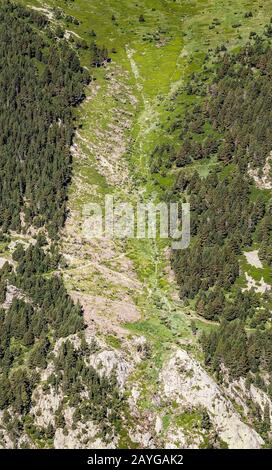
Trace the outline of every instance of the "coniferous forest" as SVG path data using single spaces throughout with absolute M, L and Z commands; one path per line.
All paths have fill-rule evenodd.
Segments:
M 84 99 L 84 86 L 89 80 L 88 72 L 81 67 L 76 53 L 64 42 L 51 40 L 36 29 L 48 27 L 46 18 L 37 13 L 14 4 L 4 4 L 1 9 L 0 25 L 1 49 L 1 143 L 1 184 L 0 188 L 1 214 L 0 224 L 4 232 L 9 229 L 21 231 L 22 226 L 47 227 L 52 237 L 56 236 L 58 229 L 63 226 L 66 214 L 67 187 L 71 177 L 71 161 L 70 148 L 75 127 L 73 108 Z
M 172 190 L 173 195 L 181 194 L 182 199 L 191 202 L 192 242 L 188 250 L 176 252 L 173 257 L 173 264 L 180 287 L 181 298 L 194 301 L 198 313 L 206 319 L 221 323 L 219 330 L 208 335 L 204 334 L 202 342 L 207 364 L 220 374 L 222 362 L 226 365 L 234 377 L 246 376 L 251 371 L 250 378 L 264 370 L 271 374 L 271 331 L 269 326 L 271 295 L 268 291 L 262 298 L 254 292 L 242 290 L 237 282 L 240 275 L 239 256 L 255 242 L 260 245 L 259 253 L 262 261 L 271 267 L 272 228 L 271 223 L 271 201 L 263 191 L 255 192 L 253 179 L 250 175 L 250 169 L 257 168 L 260 176 L 271 151 L 271 106 L 272 86 L 271 81 L 272 59 L 272 49 L 267 28 L 262 36 L 252 34 L 247 44 L 237 53 L 229 53 L 224 46 L 215 52 L 215 68 L 212 73 L 205 66 L 202 74 L 192 76 L 187 89 L 188 96 L 194 96 L 194 102 L 189 105 L 184 119 L 178 125 L 183 143 L 179 151 L 171 155 L 171 159 L 180 170 Z M 198 173 L 190 170 L 194 163 L 208 158 L 216 158 L 218 163 L 204 179 Z
M 1 129 L 0 146 L 0 205 L 1 241 L 7 243 L 10 239 L 9 232 L 24 232 L 30 228 L 36 230 L 35 243 L 25 248 L 20 242 L 13 253 L 11 263 L 6 262 L 0 271 L 1 303 L 5 302 L 7 289 L 13 289 L 15 295 L 10 306 L 0 309 L 0 410 L 4 410 L 4 422 L 9 424 L 8 429 L 14 442 L 25 432 L 34 438 L 45 440 L 50 446 L 55 432 L 52 426 L 37 429 L 29 413 L 33 404 L 32 392 L 40 381 L 40 374 L 54 358 L 55 369 L 44 386 L 45 390 L 52 386 L 56 394 L 64 392 L 71 405 L 77 403 L 77 410 L 73 421 L 93 419 L 108 438 L 118 425 L 119 412 L 122 402 L 114 378 L 101 378 L 93 367 L 85 363 L 84 356 L 89 350 L 82 334 L 81 345 L 76 350 L 71 342 L 64 342 L 57 356 L 52 354 L 57 340 L 85 331 L 82 308 L 69 297 L 60 274 L 56 274 L 63 262 L 57 243 L 59 230 L 63 226 L 67 212 L 67 192 L 72 170 L 70 148 L 75 130 L 74 108 L 84 99 L 84 87 L 90 80 L 88 72 L 81 67 L 77 54 L 67 43 L 55 37 L 45 16 L 10 2 L 4 2 L 0 8 L 0 125 Z M 61 405 L 55 415 L 56 426 L 66 428 Z M 86 399 L 81 398 L 82 389 L 86 389 Z

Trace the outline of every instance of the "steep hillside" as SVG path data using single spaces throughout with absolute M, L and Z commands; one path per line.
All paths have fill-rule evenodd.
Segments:
M 230 327 L 241 348 L 251 330 L 263 323 L 269 332 L 269 318 L 260 319 L 263 305 L 270 311 L 270 299 L 265 296 L 245 293 L 240 303 L 251 321 L 235 329 L 231 323 L 219 325 L 228 292 L 224 285 L 219 293 L 211 289 L 216 282 L 197 285 L 204 275 L 190 268 L 195 244 L 174 258 L 172 271 L 169 241 L 160 239 L 88 239 L 85 232 L 86 204 L 96 202 L 103 204 L 105 195 L 110 194 L 120 202 L 130 202 L 184 198 L 184 188 L 202 199 L 207 193 L 218 202 L 209 209 L 217 214 L 221 207 L 221 186 L 212 180 L 213 168 L 220 167 L 218 179 L 235 177 L 233 162 L 218 159 L 215 151 L 199 160 L 193 158 L 179 164 L 188 133 L 198 134 L 198 126 L 203 124 L 208 135 L 210 129 L 207 114 L 199 116 L 192 111 L 194 105 L 204 106 L 207 89 L 205 83 L 211 83 L 226 49 L 236 54 L 247 41 L 251 30 L 261 35 L 269 21 L 272 2 L 220 1 L 116 1 L 61 0 L 57 1 L 20 1 L 27 9 L 10 13 L 11 6 L 3 6 L 1 15 L 12 15 L 15 33 L 21 23 L 33 41 L 33 47 L 22 53 L 22 73 L 25 81 L 34 74 L 38 91 L 35 96 L 11 95 L 20 119 L 29 114 L 28 134 L 16 128 L 1 141 L 1 152 L 7 159 L 7 181 L 12 181 L 12 171 L 19 176 L 14 182 L 14 202 L 12 206 L 3 198 L 6 219 L 1 240 L 1 275 L 2 297 L 0 418 L 2 447 L 104 448 L 201 447 L 259 448 L 269 444 L 271 401 L 268 388 L 269 376 L 255 370 L 251 378 L 239 373 L 232 374 L 231 363 L 222 364 L 222 350 L 217 351 L 218 360 L 211 363 L 208 353 L 225 334 L 222 330 Z M 251 246 L 240 243 L 239 257 L 226 266 L 242 289 L 248 276 L 258 285 L 271 285 L 270 267 L 259 260 L 260 240 L 254 239 Z M 252 182 L 232 180 L 226 190 L 238 197 L 237 212 L 253 211 L 246 184 L 251 184 L 254 205 L 260 196 L 266 211 L 269 189 L 260 189 L 264 177 L 251 160 Z M 218 315 L 207 314 L 206 295 L 210 303 L 223 299 Z M 29 167 L 18 173 L 18 164 L 9 158 L 17 150 L 18 157 L 27 160 Z M 262 165 L 267 165 L 267 146 L 263 146 Z M 9 113 L 5 96 L 1 96 L 1 106 Z M 205 112 L 214 119 L 218 106 Z M 34 99 L 42 111 L 30 109 Z M 195 278 L 185 285 L 182 275 Z M 50 47 L 58 59 L 50 60 Z M 25 110 L 22 116 L 18 105 L 22 102 Z M 16 67 L 12 89 L 16 91 Z M 56 62 L 56 72 L 47 69 Z M 269 170 L 264 170 L 269 185 Z M 218 128 L 211 134 L 216 139 Z M 3 26 L 1 33 L 8 39 Z

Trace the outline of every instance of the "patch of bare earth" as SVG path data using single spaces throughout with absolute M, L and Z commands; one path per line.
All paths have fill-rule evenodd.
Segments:
M 95 332 L 112 333 L 122 337 L 128 333 L 123 324 L 140 320 L 140 314 L 134 301 L 137 294 L 142 287 L 138 279 L 131 261 L 126 255 L 123 241 L 104 238 L 90 239 L 84 233 L 84 217 L 81 212 L 83 207 L 78 210 L 71 209 L 63 235 L 63 246 L 62 250 L 67 266 L 63 273 L 68 289 L 75 301 L 79 302 L 83 307 L 87 336 L 93 336 Z M 133 115 L 131 111 L 131 106 L 136 104 L 136 100 L 126 82 L 128 78 L 127 73 L 113 63 L 106 71 L 107 99 L 116 101 L 116 105 L 107 116 L 107 124 L 104 128 L 98 120 L 89 134 L 78 132 L 76 140 L 71 150 L 75 159 L 83 161 L 83 165 L 94 165 L 100 174 L 106 178 L 108 184 L 116 187 L 128 185 L 129 177 L 126 160 L 124 156 L 129 142 L 128 131 L 132 124 Z M 82 198 L 87 194 L 88 200 L 92 202 L 92 196 L 99 195 L 99 189 L 97 185 L 88 181 L 88 177 L 81 173 L 80 169 L 74 177 L 73 187 L 74 191 L 69 200 L 72 207 L 74 198 Z M 100 90 L 93 82 L 89 88 L 89 96 L 83 106 L 92 106 L 91 101 Z
M 132 262 L 122 251 L 122 244 L 115 243 L 114 240 L 102 238 L 100 239 L 86 240 L 80 227 L 78 213 L 72 213 L 66 224 L 65 236 L 63 246 L 63 253 L 68 266 L 63 272 L 65 280 L 72 297 L 82 305 L 84 312 L 84 316 L 87 327 L 87 334 L 93 335 L 95 331 L 113 333 L 124 336 L 125 331 L 122 324 L 139 320 L 140 314 L 134 302 L 135 295 L 141 289 L 141 285 L 134 271 Z
M 87 326 L 86 335 L 90 337 L 94 335 L 94 333 L 98 331 L 104 334 L 114 333 L 120 336 L 126 336 L 128 333 L 126 329 L 121 325 L 124 323 L 135 322 L 140 319 L 140 315 L 134 303 L 132 303 L 129 297 L 123 299 L 123 301 L 116 301 L 103 297 L 79 293 L 77 292 L 70 292 L 74 300 L 79 302 L 82 306 L 84 311 L 84 318 Z

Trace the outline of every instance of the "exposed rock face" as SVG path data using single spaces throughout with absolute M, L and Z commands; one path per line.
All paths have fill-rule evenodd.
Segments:
M 99 438 L 96 438 L 96 433 L 97 431 L 92 422 L 88 422 L 83 429 L 71 430 L 69 431 L 68 436 L 64 434 L 62 429 L 58 428 L 55 435 L 54 442 L 54 449 L 82 449 L 86 448 L 91 449 L 104 449 L 108 448 L 110 449 L 114 448 L 113 444 L 107 445 Z
M 8 284 L 7 287 L 6 295 L 6 299 L 2 306 L 2 308 L 7 309 L 11 306 L 13 299 L 26 299 L 26 297 L 24 293 L 19 289 L 16 287 L 12 285 Z
M 112 372 L 116 372 L 116 377 L 121 390 L 123 390 L 125 385 L 126 380 L 131 369 L 131 365 L 125 360 L 122 354 L 116 351 L 108 350 L 104 350 L 97 354 L 98 355 L 91 356 L 90 362 L 93 367 L 102 375 L 109 377 Z
M 267 158 L 264 166 L 260 173 L 259 169 L 254 169 L 250 167 L 249 166 L 248 173 L 250 177 L 251 175 L 258 189 L 272 189 L 271 167 L 272 156 L 272 152 L 271 151 L 269 155 Z
M 13 442 L 4 428 L 1 425 L 1 434 L 0 449 L 10 449 L 14 448 L 14 444 Z M 0 425 L 1 423 L 2 425 L 4 412 L 2 411 L 0 411 Z
M 165 448 L 167 449 L 184 448 L 189 448 L 187 447 L 193 448 L 191 447 L 195 448 L 198 446 L 188 446 L 188 443 L 185 435 L 183 431 L 183 430 L 175 428 L 176 429 L 171 428 L 167 434 L 167 440 L 165 444 Z
M 242 291 L 250 291 L 252 288 L 255 292 L 260 293 L 264 293 L 267 291 L 271 290 L 271 285 L 270 285 L 265 282 L 263 276 L 260 281 L 257 281 L 252 278 L 247 272 L 245 272 L 245 276 L 247 283 L 247 287 L 242 289 Z
M 248 449 L 260 448 L 263 443 L 263 439 L 254 430 L 244 423 L 239 415 L 235 410 L 230 400 L 225 397 L 221 389 L 216 383 L 205 371 L 198 362 L 191 358 L 185 350 L 178 350 L 165 365 L 162 371 L 161 376 L 162 384 L 165 395 L 172 400 L 176 400 L 181 406 L 200 406 L 206 409 L 215 428 L 222 440 L 228 444 L 229 448 Z
M 260 259 L 259 258 L 258 250 L 254 250 L 252 251 L 244 252 L 244 256 L 245 256 L 248 263 L 257 268 L 263 269 L 263 265 Z
M 54 441 L 54 449 L 80 449 L 82 448 L 97 449 L 114 448 L 116 443 L 112 442 L 108 445 L 98 437 L 99 431 L 92 421 L 89 421 L 84 424 L 79 423 L 76 429 L 72 429 L 73 413 L 75 409 L 69 408 L 65 410 L 65 420 L 69 431 L 65 434 L 61 428 L 58 428 L 56 431 Z
M 35 423 L 39 426 L 45 427 L 50 424 L 54 425 L 55 423 L 54 415 L 58 408 L 62 400 L 63 396 L 54 392 L 52 388 L 50 390 L 48 394 L 44 394 L 41 386 L 38 386 L 35 391 L 33 395 L 35 402 L 35 406 L 32 407 L 31 412 L 35 419 Z
M 249 416 L 251 412 L 249 404 L 253 404 L 258 406 L 264 418 L 265 405 L 268 405 L 270 412 L 270 418 L 272 422 L 272 401 L 268 395 L 264 391 L 259 389 L 255 385 L 251 384 L 248 388 L 246 385 L 246 380 L 240 376 L 239 380 L 231 382 L 227 379 L 225 388 L 227 395 L 233 399 L 242 408 L 245 415 Z

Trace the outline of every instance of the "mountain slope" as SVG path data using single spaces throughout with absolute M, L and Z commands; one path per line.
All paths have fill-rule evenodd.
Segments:
M 245 41 L 251 28 L 261 31 L 268 20 L 269 7 L 259 9 L 259 2 L 253 2 L 254 18 L 244 18 L 248 8 L 246 2 L 206 2 L 204 9 L 202 2 L 129 2 L 102 2 L 77 0 L 73 2 L 23 2 L 50 19 L 54 34 L 68 39 L 71 47 L 79 53 L 81 63 L 95 79 L 85 88 L 86 98 L 78 110 L 77 129 L 71 149 L 73 157 L 73 175 L 68 196 L 69 213 L 59 243 L 64 260 L 51 270 L 62 274 L 69 296 L 82 305 L 85 324 L 85 336 L 79 340 L 79 334 L 70 336 L 68 346 L 63 337 L 54 344 L 50 357 L 32 397 L 31 409 L 25 419 L 32 422 L 16 435 L 9 430 L 3 411 L 3 446 L 58 447 L 181 447 L 222 446 L 259 448 L 263 443 L 263 438 L 251 428 L 252 422 L 247 403 L 247 390 L 242 391 L 243 413 L 240 408 L 241 404 L 225 384 L 219 387 L 196 361 L 204 361 L 198 338 L 201 331 L 217 328 L 196 315 L 197 336 L 192 328 L 188 310 L 179 299 L 177 285 L 170 267 L 168 243 L 162 240 L 88 240 L 84 235 L 84 204 L 103 201 L 105 194 L 113 194 L 119 202 L 135 202 L 139 196 L 145 201 L 152 195 L 157 201 L 171 188 L 176 176 L 176 170 L 169 170 L 165 161 L 159 161 L 159 171 L 154 171 L 154 162 L 150 163 L 155 148 L 168 142 L 168 127 L 185 106 L 187 98 L 184 87 L 191 73 L 200 69 L 204 56 L 209 48 L 215 48 L 224 41 L 233 49 Z M 99 47 L 107 47 L 111 63 L 99 68 L 91 67 L 91 51 L 85 47 L 95 40 Z M 85 393 L 105 397 L 105 406 L 111 410 L 111 418 L 104 421 L 105 409 L 93 410 Z M 185 394 L 189 388 L 199 387 L 200 393 L 190 394 L 190 400 L 180 394 L 181 383 Z M 3 254 L 3 260 L 9 259 L 15 245 L 8 245 Z M 27 242 L 29 235 L 12 234 L 13 240 Z M 181 145 L 175 136 L 170 136 L 174 152 Z M 251 400 L 260 401 L 259 395 L 252 392 Z M 215 22 L 214 18 L 221 17 L 224 6 L 224 20 Z M 83 386 L 80 377 L 86 382 L 87 392 Z M 240 23 L 239 30 L 233 25 Z

